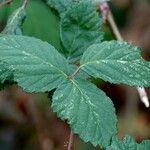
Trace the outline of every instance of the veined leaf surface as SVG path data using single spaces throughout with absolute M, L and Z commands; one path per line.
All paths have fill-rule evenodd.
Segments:
M 100 30 L 102 24 L 102 20 L 101 18 L 96 11 L 96 8 L 93 6 L 91 1 L 89 0 L 86 1 L 82 0 L 80 1 L 73 4 L 75 5 L 70 6 L 70 9 L 61 17 L 60 34 L 63 46 L 65 47 L 64 53 L 66 53 L 67 58 L 71 60 L 75 60 L 80 58 L 83 53 L 87 48 L 89 46 L 92 44 L 96 43 L 100 43 L 103 38 L 103 34 Z
M 6 34 L 12 34 L 21 35 L 22 33 L 22 31 L 21 26 L 26 16 L 26 10 L 24 6 L 21 7 L 14 11 L 10 17 L 8 19 L 7 24 L 3 32 L 1 33 Z
M 49 44 L 38 39 L 32 37 L 7 35 L 7 36 L 0 37 L 0 60 L 5 61 L 15 70 L 14 73 L 14 78 L 18 83 L 25 91 L 32 92 L 40 92 L 49 91 L 54 88 L 55 88 L 60 84 L 67 78 L 68 70 L 68 64 L 66 59 L 60 54 L 56 51 L 54 47 Z
M 106 81 L 113 83 L 120 84 L 125 84 L 133 86 L 149 86 L 150 84 L 150 63 L 146 61 L 142 58 L 140 53 L 141 53 L 140 49 L 132 45 L 122 41 L 113 41 L 107 42 L 107 41 L 100 44 L 95 44 L 90 46 L 84 54 L 80 61 L 81 65 L 80 67 L 90 75 L 95 77 L 97 78 L 101 78 Z
M 89 142 L 89 140 L 92 144 L 97 145 L 101 145 L 102 147 L 109 146 L 111 137 L 115 135 L 117 131 L 116 126 L 117 119 L 116 118 L 114 107 L 111 101 L 105 94 L 105 93 L 92 84 L 78 79 L 76 80 L 71 80 L 65 83 L 58 87 L 54 93 L 53 99 L 52 102 L 52 107 L 54 112 L 57 112 L 58 116 L 62 118 L 63 120 L 67 119 L 74 133 L 77 133 L 84 141 Z
M 67 8 L 71 8 L 70 7 L 73 2 L 73 0 L 46 0 L 46 1 L 50 6 L 54 8 L 58 11 L 60 15 L 63 13 L 64 13 L 69 9 Z
M 10 79 L 11 75 L 12 77 L 12 72 L 13 72 L 12 68 L 11 68 L 5 63 L 1 61 L 0 62 L 0 82 L 3 83 L 5 82 L 3 81 Z

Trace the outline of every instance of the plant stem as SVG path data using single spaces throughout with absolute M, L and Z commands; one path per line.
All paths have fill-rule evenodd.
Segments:
M 115 22 L 111 11 L 109 11 L 107 18 L 108 21 L 115 36 L 117 40 L 119 40 L 123 41 L 123 39 L 121 35 Z
M 73 132 L 71 130 L 70 134 L 68 146 L 67 150 L 72 150 L 73 148 Z
M 108 22 L 112 30 L 114 35 L 115 35 L 116 39 L 119 40 L 123 41 L 123 37 L 121 35 L 117 26 L 115 22 L 111 11 L 107 2 L 103 2 L 105 3 L 102 3 L 99 7 L 102 12 L 103 16 L 103 19 L 107 18 L 106 19 Z M 148 97 L 144 88 L 136 88 L 138 92 L 142 102 L 144 103 L 146 107 L 149 107 L 149 104 Z M 104 21 L 105 23 L 105 20 Z
M 76 71 L 69 77 L 69 80 L 72 80 L 79 72 L 81 68 L 82 67 L 78 67 Z
M 13 0 L 6 0 L 1 3 L 0 4 L 0 8 L 1 8 L 6 5 L 11 3 Z

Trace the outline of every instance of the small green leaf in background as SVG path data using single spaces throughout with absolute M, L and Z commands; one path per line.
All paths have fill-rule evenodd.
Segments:
M 62 49 L 61 45 L 59 27 L 59 18 L 49 7 L 43 0 L 29 0 L 28 4 L 26 8 L 27 14 L 27 16 L 24 23 L 23 24 L 23 34 L 29 36 L 33 36 L 47 42 L 51 43 L 57 50 L 61 50 Z M 7 6 L 0 9 L 0 21 L 3 25 L 4 24 L 6 23 L 9 16 L 17 9 L 21 6 L 23 1 L 14 0 L 11 4 Z
M 52 45 L 58 50 L 61 51 L 62 47 L 61 46 L 60 36 L 59 25 L 59 17 L 55 15 L 46 3 L 41 0 L 30 0 L 27 6 L 27 16 L 26 20 L 23 25 L 23 34 L 29 36 L 33 36 L 42 40 L 45 41 L 49 42 Z
M 14 11 L 10 17 L 8 19 L 7 24 L 5 28 L 2 33 L 5 34 L 11 34 L 22 35 L 22 30 L 21 26 L 26 16 L 26 10 L 24 6 L 21 7 Z
M 90 142 L 95 145 L 99 145 L 103 147 L 108 146 L 110 143 L 111 137 L 115 135 L 117 131 L 116 126 L 117 118 L 116 120 L 115 110 L 111 100 L 105 95 L 105 93 L 92 84 L 85 81 L 83 81 L 78 79 L 76 80 L 71 80 L 59 86 L 54 93 L 54 95 L 52 101 L 52 107 L 53 111 L 57 113 L 60 118 L 64 120 L 67 119 L 74 133 L 76 133 L 86 142 Z
M 55 48 L 46 42 L 41 41 L 41 40 L 29 37 L 23 36 L 9 35 L 4 36 L 0 37 L 0 58 L 2 61 L 6 61 L 15 71 L 14 72 L 14 80 L 18 82 L 18 83 L 25 91 L 32 92 L 42 92 L 49 91 L 54 88 L 55 88 L 60 84 L 67 78 L 68 70 L 68 65 L 67 61 L 63 56 L 59 54 Z
M 25 6 L 21 6 L 23 7 L 20 7 L 13 12 L 8 19 L 7 23 L 4 29 L 1 33 L 0 36 L 5 36 L 5 34 L 12 35 L 10 34 L 15 35 L 22 35 L 22 24 L 26 16 L 26 11 Z M 0 68 L 2 72 L 2 74 L 0 71 L 1 76 L 3 76 L 3 79 L 0 85 L 1 88 L 4 88 L 5 86 L 10 84 L 13 83 L 13 72 L 11 68 L 10 66 L 9 68 L 9 65 L 3 62 L 1 62 Z
M 88 73 L 88 74 L 97 78 L 100 78 L 106 81 L 108 81 L 112 83 L 121 84 L 119 83 L 126 84 L 132 86 L 149 86 L 150 84 L 150 63 L 144 60 L 141 56 L 141 50 L 138 48 L 125 42 L 121 41 L 113 41 L 107 42 L 107 41 L 100 44 L 97 44 L 91 45 L 83 55 L 80 62 L 81 64 L 81 69 L 82 69 Z
M 128 136 L 127 136 L 122 140 L 117 139 L 117 137 L 115 137 L 112 139 L 112 143 L 110 147 L 109 145 L 106 149 L 107 150 L 137 150 L 136 147 L 136 143 L 132 137 Z M 142 148 L 141 150 L 143 150 Z
M 63 15 L 62 14 L 60 25 L 60 31 L 62 43 L 64 47 L 65 48 L 64 53 L 66 53 L 67 58 L 74 61 L 75 60 L 80 58 L 83 53 L 87 48 L 89 46 L 92 44 L 101 42 L 103 38 L 103 34 L 100 30 L 100 29 L 102 25 L 102 20 L 101 18 L 96 11 L 96 9 L 92 4 L 92 2 L 88 0 L 88 1 L 81 0 L 80 2 L 73 3 L 75 4 L 69 7 L 71 8 Z

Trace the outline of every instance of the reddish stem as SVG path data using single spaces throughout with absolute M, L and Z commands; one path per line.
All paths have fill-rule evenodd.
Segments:
M 69 142 L 67 150 L 73 150 L 73 132 L 71 130 L 70 135 Z

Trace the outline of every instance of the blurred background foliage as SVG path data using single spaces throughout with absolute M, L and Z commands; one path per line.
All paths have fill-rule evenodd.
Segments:
M 25 93 L 14 84 L 13 86 L 9 86 L 0 92 L 0 150 L 66 150 L 67 148 L 70 131 L 68 125 L 57 118 L 56 114 L 52 113 L 50 106 L 51 102 L 47 94 L 35 94 L 33 95 Z M 126 133 L 131 135 L 136 138 L 138 142 L 145 138 L 150 138 L 150 116 L 149 118 L 150 109 L 145 107 L 140 101 L 136 89 L 120 85 L 118 86 L 110 84 L 97 80 L 93 80 L 99 87 L 103 89 L 106 93 L 114 102 L 119 120 L 118 124 L 119 130 L 118 134 L 121 139 Z M 150 60 L 150 13 L 150 0 L 113 0 L 110 4 L 114 17 L 124 39 L 129 42 L 140 46 L 143 50 L 143 58 Z M 61 50 L 61 43 L 59 37 L 59 17 L 57 17 L 57 12 L 49 8 L 43 0 L 29 0 L 27 7 L 27 17 L 23 25 L 23 35 L 34 36 L 50 43 L 59 50 Z M 6 24 L 9 16 L 12 12 L 22 4 L 22 0 L 13 0 L 12 3 L 0 9 L 0 30 L 2 31 Z M 94 148 L 91 144 L 86 144 L 79 139 L 76 134 L 73 146 L 75 150 L 101 150 L 98 148 Z M 107 24 L 102 28 L 106 32 L 105 36 L 105 40 L 111 40 L 115 38 Z M 150 99 L 150 90 L 146 89 L 148 94 Z M 49 93 L 50 98 L 53 93 Z M 1 3 L 4 0 L 0 0 Z

